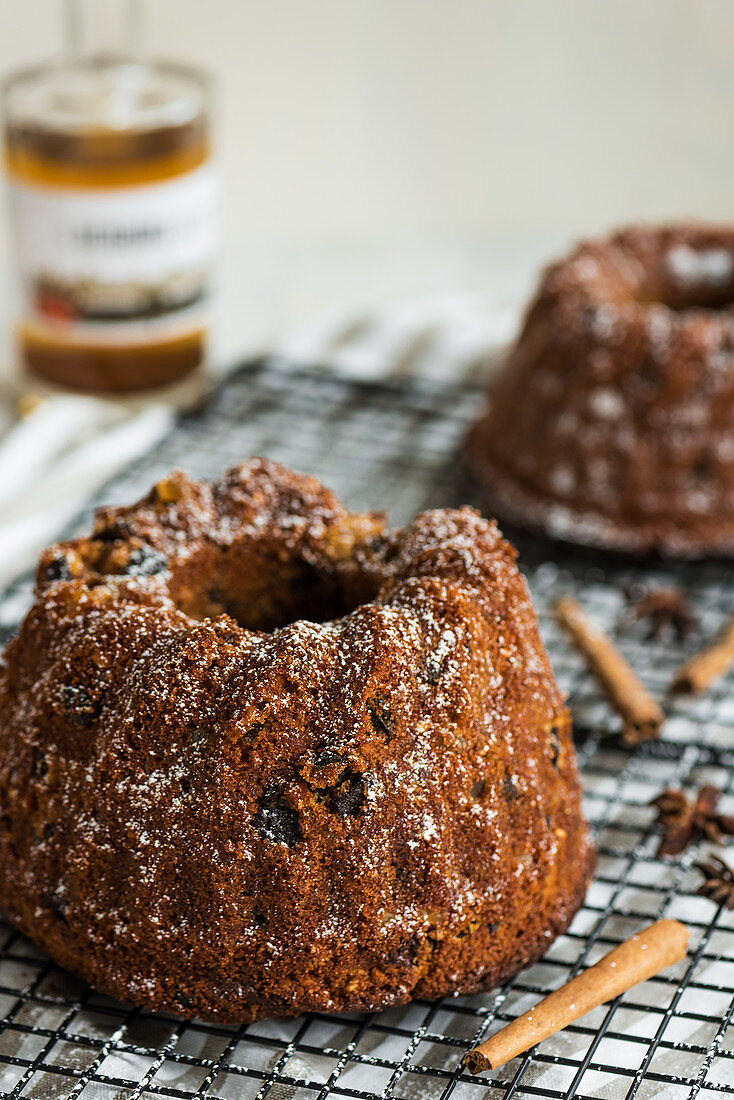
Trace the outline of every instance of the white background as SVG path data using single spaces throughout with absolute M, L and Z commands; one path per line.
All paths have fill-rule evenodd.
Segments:
M 220 145 L 226 180 L 227 232 L 239 242 L 310 242 L 522 235 L 542 231 L 586 231 L 626 219 L 691 213 L 724 218 L 733 212 L 734 4 L 725 0 L 181 0 L 145 0 L 146 40 L 154 52 L 203 64 L 219 77 Z M 60 47 L 60 0 L 0 0 L 0 72 L 52 55 Z

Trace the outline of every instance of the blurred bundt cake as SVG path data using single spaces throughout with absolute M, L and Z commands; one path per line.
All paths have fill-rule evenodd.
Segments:
M 638 553 L 655 551 L 675 557 L 734 553 L 734 228 L 682 224 L 624 229 L 607 240 L 582 242 L 568 257 L 548 268 L 527 314 L 520 335 L 492 389 L 488 411 L 471 432 L 467 460 L 495 515 L 570 541 Z

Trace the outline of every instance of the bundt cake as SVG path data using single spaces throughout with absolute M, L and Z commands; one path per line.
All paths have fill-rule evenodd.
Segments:
M 685 224 L 662 227 L 630 227 L 605 240 L 584 242 L 546 271 L 517 341 L 491 391 L 489 407 L 468 440 L 468 462 L 492 509 L 499 517 L 571 541 L 640 554 L 654 552 L 683 557 L 734 553 L 734 228 Z
M 133 507 L 101 509 L 91 536 L 57 544 L 40 556 L 34 604 L 5 652 L 0 675 L 0 904 L 7 917 L 55 959 L 98 989 L 147 1009 L 233 1023 L 302 1012 L 371 1008 L 493 986 L 541 955 L 580 906 L 594 857 L 584 824 L 568 713 L 553 677 L 514 553 L 494 526 L 469 508 L 425 512 L 403 530 L 387 534 L 379 514 L 349 514 L 319 482 L 264 460 L 253 460 L 209 483 L 174 473 Z

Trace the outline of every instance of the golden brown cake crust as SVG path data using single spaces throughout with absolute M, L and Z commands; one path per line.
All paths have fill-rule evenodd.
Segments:
M 568 715 L 551 672 L 514 552 L 494 526 L 470 509 L 426 512 L 401 531 L 386 534 L 381 516 L 349 514 L 320 483 L 263 460 L 253 460 L 209 484 L 173 474 L 134 507 L 101 510 L 91 536 L 53 546 L 40 557 L 35 603 L 4 655 L 0 677 L 0 904 L 11 920 L 65 966 L 105 992 L 146 1008 L 232 1023 L 311 1010 L 371 1008 L 493 986 L 541 955 L 580 905 L 594 861 L 584 822 Z
M 673 557 L 734 554 L 734 227 L 685 224 L 657 227 L 632 226 L 604 240 L 581 242 L 569 256 L 548 268 L 527 314 L 520 336 L 492 390 L 490 408 L 472 430 L 467 449 L 469 463 L 494 515 L 566 540 L 641 554 L 655 551 Z

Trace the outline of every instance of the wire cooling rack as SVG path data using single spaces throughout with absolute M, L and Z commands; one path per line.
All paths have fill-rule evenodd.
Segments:
M 556 1098 L 705 1098 L 734 1093 L 734 915 L 695 895 L 699 877 L 692 864 L 702 850 L 664 861 L 655 857 L 658 836 L 649 802 L 666 784 L 692 791 L 705 781 L 723 788 L 722 810 L 734 811 L 734 693 L 726 679 L 697 701 L 670 703 L 663 739 L 629 752 L 617 746 L 613 717 L 577 657 L 555 626 L 549 608 L 561 592 L 572 592 L 617 641 L 654 692 L 663 697 L 675 666 L 700 642 L 644 642 L 640 628 L 623 626 L 624 587 L 635 579 L 681 586 L 700 615 L 700 638 L 710 637 L 734 610 L 731 564 L 633 566 L 616 559 L 515 536 L 556 671 L 574 710 L 587 813 L 599 851 L 598 873 L 568 933 L 558 938 L 543 960 L 500 989 L 484 995 L 412 1004 L 377 1014 L 313 1015 L 233 1029 L 138 1012 L 98 994 L 54 966 L 39 950 L 9 928 L 0 927 L 0 1090 L 9 1097 L 98 1099 L 155 1097 L 296 1100 L 336 1098 L 411 1100 L 506 1100 L 517 1095 Z M 185 417 L 170 436 L 105 489 L 101 500 L 130 501 L 174 465 L 206 477 L 252 454 L 264 454 L 320 476 L 353 508 L 387 508 L 396 524 L 422 509 L 472 500 L 458 457 L 463 433 L 482 400 L 477 388 L 466 384 L 361 384 L 313 370 L 295 372 L 263 362 L 243 369 L 220 388 L 207 407 Z M 462 1070 L 463 1052 L 645 924 L 662 915 L 682 918 L 692 930 L 688 959 L 591 1014 L 490 1076 L 472 1077 Z M 26 578 L 0 598 L 0 629 L 11 632 L 30 597 Z

